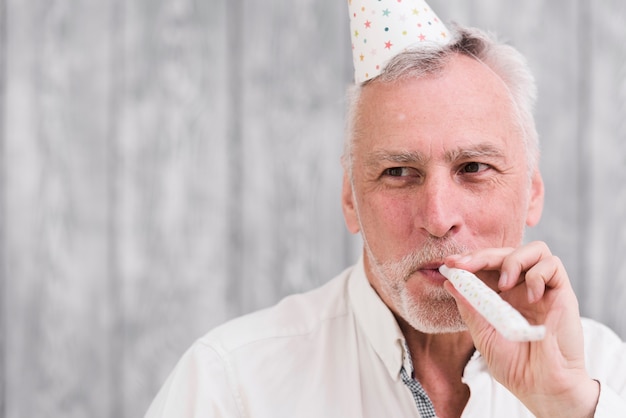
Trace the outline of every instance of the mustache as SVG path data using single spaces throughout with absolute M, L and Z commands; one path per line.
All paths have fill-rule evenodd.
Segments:
M 386 271 L 393 274 L 396 277 L 401 277 L 406 281 L 415 272 L 427 266 L 432 268 L 432 264 L 442 264 L 444 259 L 448 256 L 452 255 L 466 253 L 471 249 L 467 246 L 459 243 L 452 238 L 435 238 L 431 237 L 420 247 L 411 252 L 398 261 L 385 262 L 382 267 Z

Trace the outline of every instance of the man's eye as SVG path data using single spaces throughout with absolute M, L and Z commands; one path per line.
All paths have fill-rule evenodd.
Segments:
M 475 162 L 470 162 L 462 166 L 461 171 L 463 173 L 478 173 L 485 170 L 489 168 L 490 167 L 486 164 Z
M 392 167 L 394 168 L 389 168 L 384 171 L 384 175 L 390 176 L 393 177 L 402 177 L 411 175 L 410 169 L 406 167 Z

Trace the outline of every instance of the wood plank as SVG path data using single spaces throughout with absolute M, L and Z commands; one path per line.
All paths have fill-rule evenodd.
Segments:
M 581 115 L 589 120 L 590 127 L 586 140 L 588 152 L 579 168 L 582 175 L 588 177 L 590 184 L 588 199 L 590 212 L 588 214 L 590 227 L 585 236 L 586 250 L 584 256 L 589 266 L 588 287 L 588 307 L 591 313 L 616 330 L 622 337 L 626 337 L 626 322 L 622 308 L 626 302 L 626 207 L 626 123 L 624 119 L 626 112 L 626 16 L 626 5 L 619 0 L 602 2 L 602 7 L 593 7 L 583 23 L 588 25 L 592 54 L 585 58 L 591 70 L 589 114 Z
M 243 0 L 243 9 L 246 34 L 244 45 L 243 111 L 242 116 L 244 147 L 243 238 L 242 259 L 244 285 L 241 290 L 242 306 L 248 310 L 270 305 L 286 294 L 308 289 L 329 279 L 347 265 L 346 242 L 350 240 L 343 224 L 340 203 L 341 170 L 340 159 L 343 145 L 343 103 L 344 91 L 352 77 L 347 20 L 347 6 L 342 2 L 323 4 L 314 0 L 300 1 L 296 8 L 292 2 L 277 0 L 269 3 Z
M 6 253 L 7 249 L 6 232 L 6 175 L 7 171 L 5 149 L 6 140 L 5 129 L 6 78 L 6 8 L 5 0 L 0 0 L 0 416 L 6 416 L 6 328 L 7 320 L 5 300 L 6 296 L 6 283 L 8 279 L 6 273 L 6 264 L 7 260 Z
M 107 138 L 106 153 L 106 180 L 107 228 L 104 244 L 106 248 L 107 282 L 107 308 L 108 316 L 107 321 L 109 338 L 106 343 L 109 363 L 107 381 L 109 395 L 108 416 L 113 417 L 124 416 L 125 407 L 124 402 L 124 397 L 126 386 L 126 369 L 121 359 L 125 358 L 125 328 L 126 321 L 122 295 L 124 288 L 124 282 L 119 270 L 118 248 L 119 232 L 116 221 L 119 217 L 118 210 L 119 194 L 116 182 L 119 165 L 119 149 L 116 140 L 119 134 L 119 126 L 121 122 L 121 105 L 123 98 L 120 92 L 124 73 L 123 41 L 125 32 L 124 9 L 124 0 L 109 0 L 110 12 L 108 20 L 107 33 L 109 45 L 108 68 L 109 77 Z
M 109 406 L 107 345 L 102 343 L 110 338 L 105 319 L 108 315 L 106 298 L 107 274 L 105 239 L 106 229 L 106 193 L 105 158 L 108 97 L 107 28 L 108 3 L 81 5 L 68 2 L 34 2 L 6 1 L 7 60 L 6 75 L 6 178 L 6 278 L 6 309 L 10 316 L 6 334 L 6 372 L 7 416 L 105 417 Z
M 228 167 L 227 142 L 229 111 L 226 25 L 227 1 L 198 2 L 189 0 L 173 1 L 144 0 L 126 3 L 124 12 L 123 81 L 119 86 L 121 112 L 116 143 L 119 159 L 114 181 L 117 189 L 116 217 L 118 273 L 123 284 L 122 303 L 124 314 L 124 412 L 126 416 L 141 416 L 180 356 L 195 339 L 233 314 L 226 299 L 227 265 L 234 252 L 228 246 L 228 218 L 229 178 L 240 174 Z

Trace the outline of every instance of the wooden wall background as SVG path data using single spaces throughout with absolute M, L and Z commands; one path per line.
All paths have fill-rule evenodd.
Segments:
M 345 232 L 339 202 L 344 90 L 352 76 L 346 3 L 342 0 L 99 0 L 0 0 L 0 415 L 8 417 L 140 417 L 176 361 L 194 339 L 228 318 L 274 303 L 283 295 L 320 285 L 356 259 L 360 242 Z M 495 30 L 527 55 L 538 79 L 541 94 L 536 116 L 543 141 L 543 167 L 548 196 L 543 222 L 528 237 L 545 239 L 563 259 L 578 292 L 583 314 L 605 321 L 626 338 L 626 197 L 626 3 L 620 0 L 430 0 L 440 17 Z

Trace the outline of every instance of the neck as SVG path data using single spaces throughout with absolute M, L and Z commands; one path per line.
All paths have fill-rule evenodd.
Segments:
M 396 318 L 404 335 L 412 357 L 415 379 L 418 380 L 431 399 L 440 417 L 459 416 L 469 399 L 469 390 L 462 380 L 464 370 L 475 349 L 469 331 L 445 334 L 426 334 L 418 331 L 413 328 L 401 318 Z
M 414 366 L 416 374 L 416 378 L 419 378 L 417 374 L 422 369 L 432 366 L 443 369 L 451 376 L 458 376 L 459 380 L 467 363 L 472 355 L 475 349 L 470 335 L 468 331 L 463 332 L 440 334 L 427 334 L 416 330 L 400 317 L 396 318 L 405 338 L 413 359 Z

